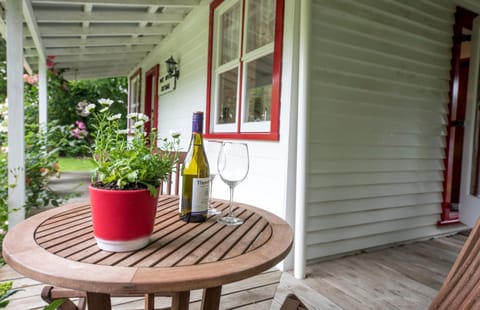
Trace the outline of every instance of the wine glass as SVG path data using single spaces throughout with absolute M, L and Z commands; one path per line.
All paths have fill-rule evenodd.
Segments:
M 221 211 L 215 208 L 213 202 L 212 194 L 213 182 L 218 172 L 217 164 L 219 152 L 221 147 L 222 143 L 221 141 L 210 140 L 205 143 L 207 156 L 209 164 L 210 172 L 210 179 L 209 196 L 208 211 L 208 215 L 217 215 L 221 213 Z
M 234 188 L 246 178 L 249 168 L 249 157 L 247 144 L 243 143 L 223 142 L 220 151 L 217 164 L 219 175 L 223 182 L 229 186 L 230 190 L 230 199 L 228 211 L 228 215 L 217 219 L 218 222 L 227 225 L 239 225 L 243 223 L 243 220 L 233 215 L 233 200 Z

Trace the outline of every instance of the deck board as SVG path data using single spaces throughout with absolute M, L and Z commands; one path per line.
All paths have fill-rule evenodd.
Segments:
M 296 280 L 289 271 L 282 273 L 276 269 L 271 269 L 254 277 L 223 286 L 221 302 L 221 309 L 262 310 L 278 310 L 286 295 L 293 292 L 311 309 L 333 310 L 394 309 L 426 309 L 436 294 L 466 239 L 464 235 L 444 237 L 387 248 L 374 250 L 364 253 L 320 262 L 307 266 L 307 278 L 303 280 Z M 11 302 L 7 309 L 41 310 L 45 304 L 39 296 L 43 284 L 20 275 L 6 265 L 0 268 L 0 281 L 14 280 L 14 287 L 20 287 L 24 290 L 10 297 Z M 143 299 L 138 297 L 112 298 L 113 310 L 127 310 L 143 309 Z M 200 309 L 201 290 L 192 291 L 190 298 L 190 309 Z M 168 297 L 156 297 L 156 308 L 167 307 L 171 301 Z

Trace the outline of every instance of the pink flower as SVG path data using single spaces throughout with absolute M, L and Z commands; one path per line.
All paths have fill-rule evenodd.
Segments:
M 72 131 L 72 135 L 76 138 L 78 139 L 80 137 L 79 130 L 78 128 L 74 128 Z
M 38 76 L 37 74 L 30 76 L 26 74 L 24 76 L 24 80 L 25 82 L 25 78 L 28 84 L 33 85 L 37 83 L 38 81 Z
M 76 121 L 75 123 L 79 129 L 84 130 L 86 129 L 86 126 L 84 122 L 80 121 Z

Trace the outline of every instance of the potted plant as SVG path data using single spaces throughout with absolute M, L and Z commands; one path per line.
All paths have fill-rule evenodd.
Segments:
M 109 99 L 99 99 L 99 109 L 93 104 L 89 104 L 86 108 L 86 112 L 93 114 L 96 132 L 94 136 L 94 144 L 91 150 L 96 166 L 89 189 L 92 211 L 92 217 L 94 233 L 98 246 L 104 250 L 116 252 L 130 251 L 141 248 L 148 244 L 153 228 L 158 198 L 160 182 L 171 172 L 176 161 L 179 143 L 179 134 L 172 134 L 172 139 L 163 139 L 160 148 L 161 152 L 156 151 L 157 134 L 154 129 L 148 136 L 144 131 L 144 124 L 148 121 L 148 117 L 141 113 L 133 113 L 126 115 L 132 125 L 130 131 L 120 128 L 122 115 L 118 114 L 113 114 L 110 110 L 113 101 Z

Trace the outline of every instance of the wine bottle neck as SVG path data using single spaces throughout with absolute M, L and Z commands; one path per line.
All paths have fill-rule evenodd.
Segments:
M 203 145 L 203 137 L 201 133 L 199 133 L 193 132 L 192 135 L 191 141 L 191 145 L 200 146 L 198 145 Z

